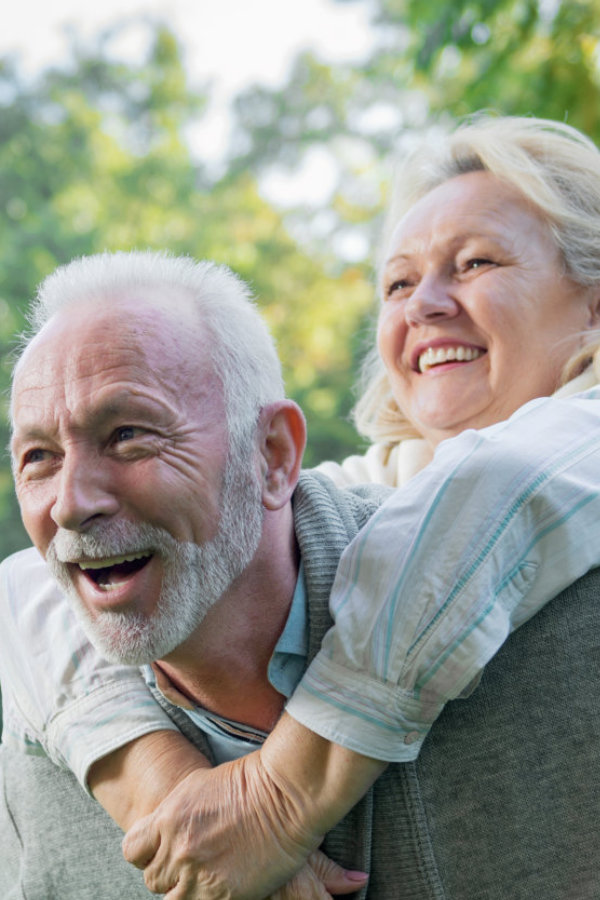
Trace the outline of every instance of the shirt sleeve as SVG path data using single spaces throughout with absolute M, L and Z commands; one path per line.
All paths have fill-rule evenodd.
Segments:
M 3 741 L 28 754 L 46 754 L 58 765 L 71 769 L 85 789 L 88 770 L 95 761 L 143 734 L 159 730 L 177 730 L 175 725 L 153 698 L 138 668 L 113 664 L 103 660 L 89 643 L 68 603 L 51 577 L 42 558 L 33 548 L 13 555 L 0 564 L 0 678 L 3 706 Z
M 447 701 L 470 693 L 483 669 L 509 635 L 563 589 L 600 562 L 598 526 L 600 519 L 600 392 L 596 388 L 572 399 L 546 398 L 529 403 L 506 422 L 478 431 L 469 431 L 440 445 L 431 464 L 417 477 L 393 494 L 343 554 L 329 604 L 335 623 L 286 708 L 291 715 L 314 732 L 357 752 L 387 761 L 408 761 L 416 757 L 428 732 Z

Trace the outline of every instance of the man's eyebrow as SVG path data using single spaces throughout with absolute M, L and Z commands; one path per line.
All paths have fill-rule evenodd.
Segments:
M 94 408 L 90 412 L 89 418 L 98 421 L 103 421 L 122 416 L 126 416 L 131 414 L 135 415 L 141 413 L 146 414 L 150 414 L 161 407 L 154 398 L 139 394 L 127 392 L 101 402 Z
M 131 394 L 125 394 L 100 403 L 96 406 L 92 406 L 86 409 L 83 421 L 74 426 L 75 430 L 80 430 L 91 422 L 101 423 L 127 414 L 153 410 L 155 406 L 152 399 Z M 10 442 L 16 439 L 24 441 L 37 440 L 47 440 L 52 438 L 52 434 L 43 426 L 34 421 L 29 424 L 14 424 Z
M 34 425 L 22 427 L 18 426 L 13 426 L 12 432 L 10 437 L 9 446 L 16 442 L 25 442 L 37 440 L 48 440 L 48 433 L 41 427 L 34 424 Z
M 387 258 L 385 262 L 386 266 L 394 262 L 406 260 L 410 258 L 411 254 L 404 252 L 399 252 Z

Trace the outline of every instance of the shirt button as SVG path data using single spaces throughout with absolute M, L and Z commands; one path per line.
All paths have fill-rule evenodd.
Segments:
M 420 733 L 416 731 L 413 731 L 406 734 L 404 738 L 404 742 L 406 745 L 410 745 L 414 743 L 420 739 Z

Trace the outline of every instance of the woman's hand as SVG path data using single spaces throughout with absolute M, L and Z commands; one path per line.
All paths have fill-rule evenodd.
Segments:
M 368 877 L 364 873 L 346 872 L 315 849 L 322 840 L 322 834 L 313 832 L 305 823 L 310 817 L 303 808 L 304 795 L 282 782 L 262 764 L 259 752 L 210 770 L 197 770 L 183 779 L 153 813 L 137 822 L 123 840 L 125 859 L 144 870 L 144 878 L 150 891 L 165 894 L 168 900 L 262 900 L 268 896 L 276 900 L 327 900 L 334 894 L 352 893 L 362 887 Z

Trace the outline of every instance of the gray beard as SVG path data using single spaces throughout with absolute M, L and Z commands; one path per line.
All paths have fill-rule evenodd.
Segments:
M 230 462 L 226 470 L 221 500 L 221 513 L 218 532 L 213 539 L 201 545 L 176 540 L 164 529 L 142 523 L 138 524 L 122 520 L 99 521 L 82 534 L 59 528 L 48 549 L 46 561 L 53 576 L 66 594 L 89 640 L 108 661 L 132 665 L 141 665 L 163 658 L 186 640 L 199 626 L 208 612 L 237 578 L 242 574 L 255 555 L 262 532 L 263 511 L 260 488 L 249 464 Z M 159 602 L 150 616 L 140 612 L 104 611 L 91 614 L 80 598 L 70 578 L 67 561 L 84 557 L 110 557 L 135 553 L 149 548 L 161 557 L 164 572 Z

